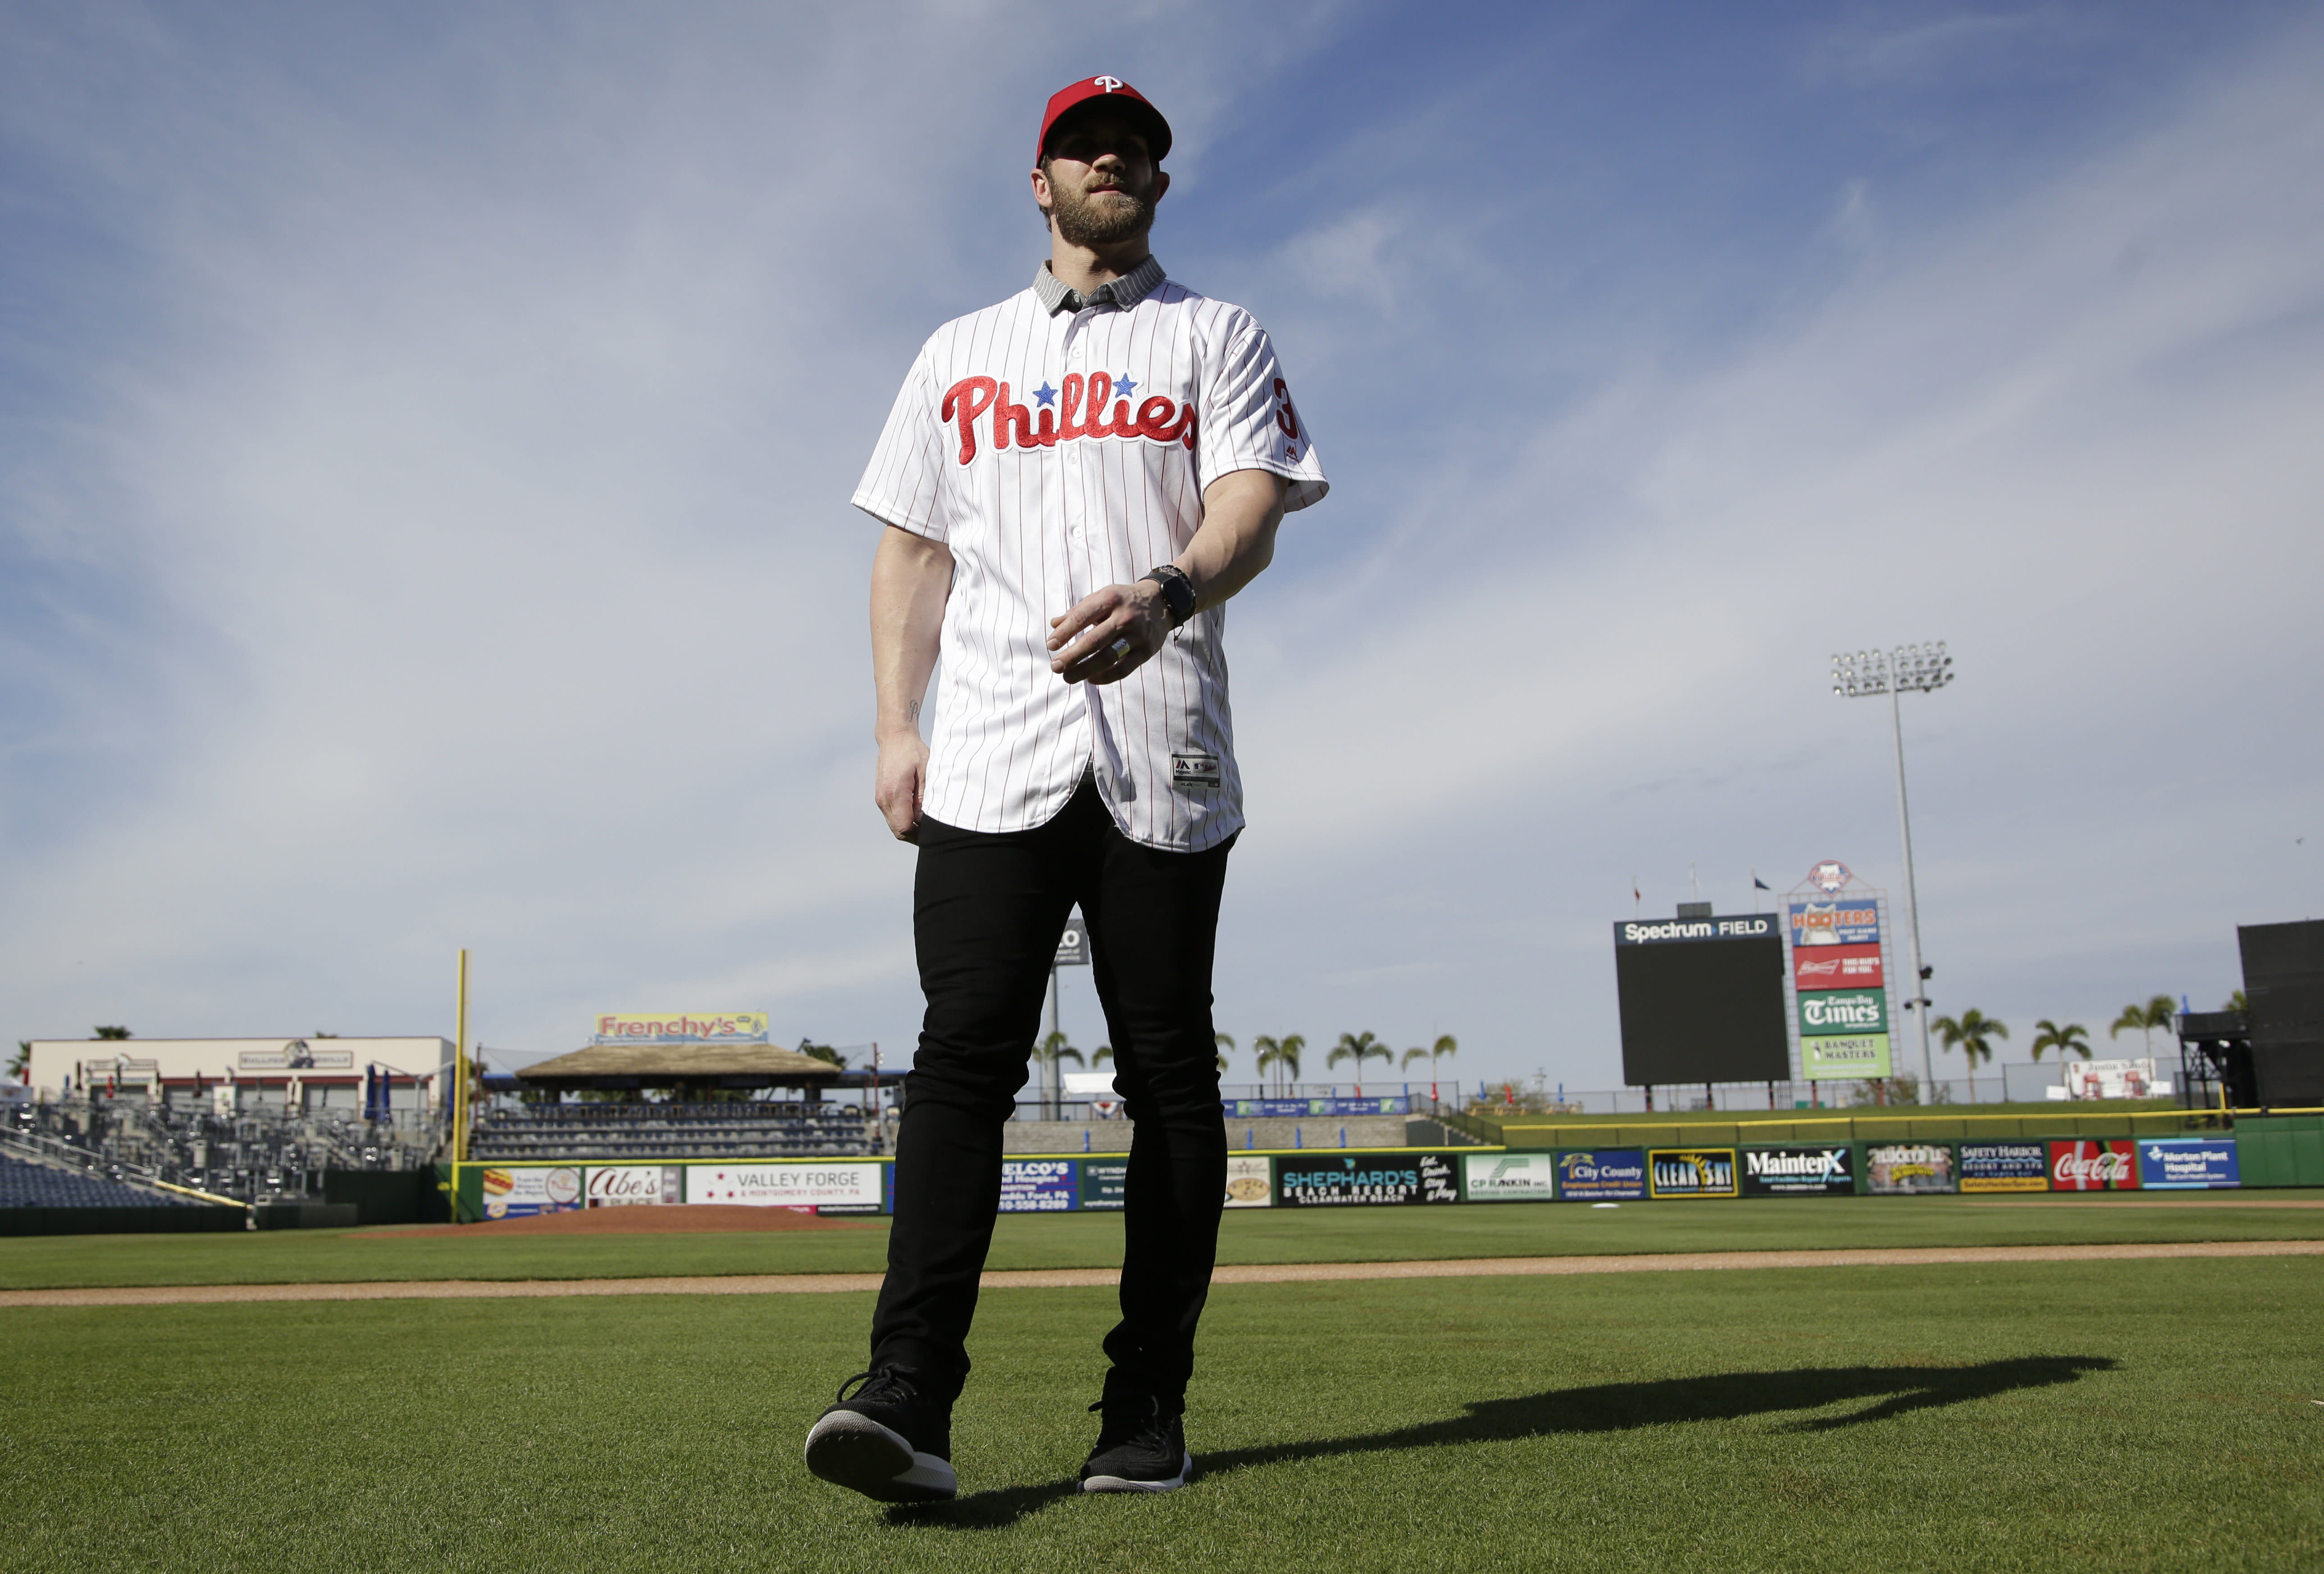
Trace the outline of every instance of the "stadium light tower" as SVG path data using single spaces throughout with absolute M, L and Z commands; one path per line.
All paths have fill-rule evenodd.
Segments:
M 1892 653 L 1875 650 L 1832 656 L 1833 693 L 1847 698 L 1886 695 L 1891 699 L 1913 992 L 1910 1002 L 1917 1022 L 1924 1096 L 1933 1097 L 1933 1080 L 1925 982 L 1930 971 L 1922 962 L 1901 724 L 1900 694 L 1907 690 L 1932 694 L 1952 681 L 1952 662 L 1943 641 L 1897 647 Z

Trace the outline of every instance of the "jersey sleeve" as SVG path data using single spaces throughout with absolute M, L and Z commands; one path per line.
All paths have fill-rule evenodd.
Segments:
M 1237 470 L 1261 469 L 1287 479 L 1284 508 L 1288 513 L 1320 501 L 1330 489 L 1312 441 L 1265 330 L 1246 317 L 1222 345 L 1204 381 L 1205 406 L 1198 412 L 1198 466 L 1203 483 Z
M 943 466 L 943 433 L 935 406 L 934 380 L 927 352 L 924 347 L 900 388 L 866 470 L 852 500 L 853 505 L 881 520 L 936 541 L 945 541 L 948 532 L 939 494 Z

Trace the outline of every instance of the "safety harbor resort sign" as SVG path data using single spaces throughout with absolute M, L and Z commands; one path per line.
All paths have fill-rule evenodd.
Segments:
M 1796 902 L 1789 905 L 1791 937 L 1794 947 L 1877 945 L 1880 939 L 1879 908 L 1870 900 L 1850 900 L 1844 897 L 1830 902 Z
M 1273 1200 L 1272 1163 L 1266 1155 L 1245 1154 L 1229 1155 L 1225 1181 L 1224 1206 L 1231 1208 L 1261 1208 L 1270 1206 Z
M 2142 1140 L 2137 1145 L 2141 1183 L 2144 1189 L 2221 1189 L 2240 1187 L 2239 1161 L 2236 1138 L 2168 1138 Z
M 1951 1147 L 1942 1143 L 1871 1144 L 1865 1151 L 1869 1191 L 1875 1194 L 1918 1194 L 1948 1193 L 1955 1191 Z
M 2042 1192 L 2049 1189 L 2045 1146 L 2042 1142 L 1978 1141 L 1956 1144 L 1958 1187 L 1961 1192 Z
M 702 1164 L 687 1165 L 685 1199 L 690 1203 L 786 1207 L 832 1212 L 878 1212 L 882 1208 L 882 1164 L 876 1161 L 812 1161 Z
M 2121 1190 L 2140 1188 L 2135 1144 L 2129 1140 L 2052 1140 L 2049 1142 L 2052 1186 L 2060 1191 Z
M 1697 1198 L 1730 1198 L 1738 1195 L 1735 1151 L 1731 1149 L 1654 1149 L 1647 1152 L 1650 1193 L 1655 1199 Z
M 1803 1037 L 1849 1034 L 1885 1034 L 1888 1028 L 1886 990 L 1864 989 L 1799 993 L 1797 997 L 1798 1026 Z
M 1003 1160 L 999 1211 L 1037 1212 L 1074 1210 L 1078 1201 L 1078 1180 L 1074 1160 L 1059 1158 Z
M 1641 1148 L 1606 1150 L 1569 1150 L 1559 1154 L 1557 1161 L 1557 1190 L 1568 1201 L 1617 1201 L 1643 1200 L 1647 1196 L 1646 1154 Z
M 583 1206 L 583 1170 L 575 1166 L 487 1166 L 481 1173 L 480 1183 L 484 1216 L 489 1220 L 526 1217 L 577 1210 Z
M 591 1208 L 633 1205 L 678 1204 L 683 1197 L 683 1172 L 681 1166 L 622 1165 L 590 1167 L 586 1173 L 586 1205 Z
M 1828 1146 L 1748 1148 L 1742 1151 L 1741 1192 L 1742 1196 L 1854 1194 L 1855 1176 L 1851 1163 L 1853 1149 L 1848 1145 Z
M 1276 1196 L 1278 1206 L 1314 1206 L 1456 1202 L 1461 1199 L 1452 1157 L 1443 1154 L 1373 1153 L 1334 1156 L 1286 1155 L 1281 1158 L 1277 1174 Z
M 1471 1201 L 1545 1201 L 1554 1199 L 1556 1162 L 1548 1153 L 1508 1153 L 1493 1155 L 1462 1155 L 1465 1200 Z
M 1891 1039 L 1886 1032 L 1868 1034 L 1841 1034 L 1802 1036 L 1800 1044 L 1803 1077 L 1809 1080 L 1886 1078 L 1891 1072 Z
M 705 1013 L 612 1013 L 600 1015 L 596 1018 L 593 1044 L 696 1044 L 716 1045 L 762 1044 L 769 1043 L 769 1019 L 766 1012 Z
M 1881 947 L 1873 945 L 1796 946 L 1792 953 L 1794 990 L 1803 991 L 1855 989 L 1885 990 L 1885 973 Z

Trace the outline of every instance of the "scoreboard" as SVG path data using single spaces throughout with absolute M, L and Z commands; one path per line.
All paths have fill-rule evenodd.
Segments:
M 1782 917 L 1775 915 L 1625 921 L 1613 925 L 1625 1081 L 1631 1085 L 1789 1080 L 1791 1074 Z

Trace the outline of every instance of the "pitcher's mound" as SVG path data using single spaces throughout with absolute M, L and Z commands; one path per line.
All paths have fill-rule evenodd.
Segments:
M 863 1218 L 826 1217 L 794 1211 L 788 1208 L 724 1204 L 646 1205 L 589 1209 L 462 1225 L 443 1224 L 373 1231 L 374 1236 L 414 1236 L 586 1235 L 831 1230 L 877 1229 L 879 1224 Z

